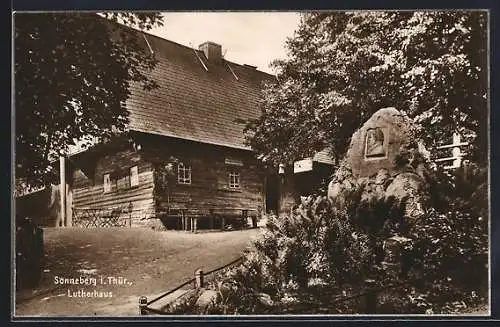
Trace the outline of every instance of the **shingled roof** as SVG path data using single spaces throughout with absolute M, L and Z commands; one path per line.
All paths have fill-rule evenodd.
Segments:
M 244 143 L 243 124 L 238 120 L 255 119 L 261 114 L 258 107 L 259 93 L 264 82 L 273 80 L 274 76 L 260 71 L 250 66 L 233 63 L 226 60 L 208 60 L 203 51 L 178 44 L 143 32 L 142 41 L 155 55 L 159 62 L 150 74 L 160 87 L 150 91 L 143 90 L 138 83 L 131 84 L 131 95 L 125 104 L 129 112 L 129 130 L 136 131 L 243 149 L 251 149 Z

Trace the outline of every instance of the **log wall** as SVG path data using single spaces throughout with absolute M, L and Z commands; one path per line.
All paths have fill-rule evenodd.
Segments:
M 248 210 L 248 216 L 255 216 L 262 210 L 265 197 L 264 182 L 264 171 L 252 153 L 248 151 L 175 139 L 161 138 L 160 142 L 149 139 L 141 141 L 141 150 L 119 149 L 99 157 L 91 176 L 86 176 L 81 169 L 74 169 L 72 176 L 73 194 L 73 208 L 109 208 L 126 207 L 132 202 L 132 226 L 149 226 L 151 218 L 159 218 L 169 210 L 184 209 L 187 215 L 200 217 L 213 214 L 235 216 L 241 216 L 243 210 Z M 115 181 L 128 172 L 132 166 L 138 165 L 139 186 L 120 190 Z M 180 161 L 191 168 L 191 184 L 179 184 L 177 178 L 177 165 Z M 229 172 L 238 172 L 240 177 L 240 187 L 235 189 L 229 186 Z M 172 175 L 166 179 L 159 178 L 157 172 L 170 164 L 172 168 Z M 104 176 L 107 172 L 111 175 L 112 187 L 111 192 L 104 192 Z
M 88 207 L 97 208 L 115 208 L 119 207 L 128 209 L 129 204 L 132 203 L 132 211 L 122 213 L 127 217 L 131 214 L 132 222 L 132 226 L 137 226 L 144 225 L 148 217 L 155 216 L 153 196 L 153 173 L 151 164 L 141 159 L 140 153 L 133 150 L 123 150 L 116 153 L 103 156 L 97 161 L 95 170 L 93 176 L 87 176 L 79 169 L 73 170 L 73 208 L 84 208 Z M 127 174 L 132 166 L 138 166 L 139 180 L 139 186 L 118 189 L 117 180 L 114 176 Z M 111 192 L 104 192 L 104 174 L 111 173 Z
M 263 208 L 264 199 L 264 171 L 252 153 L 248 151 L 178 140 L 177 142 L 166 142 L 149 147 L 144 145 L 143 158 L 159 168 L 164 167 L 170 163 L 173 169 L 165 187 L 156 189 L 155 196 L 156 202 L 159 208 L 186 209 L 189 214 L 194 215 L 207 216 L 212 209 L 215 213 L 241 215 L 242 209 L 249 210 L 249 215 L 254 215 Z M 177 166 L 179 162 L 191 167 L 191 184 L 179 184 L 177 178 Z M 235 189 L 229 187 L 229 175 L 232 171 L 240 174 L 240 187 Z

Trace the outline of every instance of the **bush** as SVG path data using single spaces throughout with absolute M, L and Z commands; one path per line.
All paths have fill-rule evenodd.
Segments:
M 425 217 L 425 222 L 412 232 L 410 236 L 413 240 L 413 248 L 408 254 L 409 270 L 407 278 L 411 280 L 416 279 L 420 280 L 416 290 L 425 295 L 433 312 L 449 313 L 454 312 L 455 302 L 473 305 L 482 299 L 486 299 L 488 278 L 488 226 L 487 221 L 468 212 L 455 210 L 443 215 L 432 208 Z
M 369 238 L 363 233 L 355 230 L 349 219 L 356 206 L 352 205 L 343 206 L 342 209 L 331 206 L 326 197 L 308 197 L 291 215 L 283 217 L 269 216 L 266 228 L 254 242 L 254 250 L 247 254 L 242 265 L 234 269 L 210 286 L 221 294 L 219 303 L 209 311 L 213 314 L 242 314 L 282 312 L 288 307 L 311 301 L 315 303 L 308 306 L 320 308 L 324 299 L 314 299 L 314 294 L 318 295 L 318 288 L 323 293 L 339 293 L 339 286 L 349 289 L 354 285 L 361 283 L 373 265 L 374 256 L 369 245 Z
M 280 217 L 270 216 L 266 227 L 254 243 L 254 249 L 247 254 L 242 265 L 229 271 L 210 286 L 220 294 L 218 302 L 204 313 L 221 314 L 311 313 L 363 313 L 359 306 L 361 300 L 338 301 L 363 291 L 365 279 L 375 279 L 375 287 L 381 288 L 392 286 L 378 293 L 378 313 L 454 313 L 485 300 L 487 289 L 488 221 L 484 218 L 488 208 L 481 202 L 468 200 L 474 195 L 478 196 L 482 189 L 472 185 L 484 178 L 480 170 L 465 170 L 451 177 L 438 172 L 431 177 L 431 196 L 435 207 L 429 210 L 411 230 L 405 226 L 405 207 L 394 199 L 373 199 L 369 201 L 361 201 L 362 189 L 353 189 L 336 204 L 332 204 L 323 196 L 308 198 L 288 216 Z M 401 250 L 401 271 L 395 275 L 394 268 L 384 263 L 388 256 L 383 242 L 394 235 L 404 237 L 405 245 Z
M 468 306 L 473 306 L 486 301 L 488 289 L 488 218 L 488 187 L 486 169 L 470 164 L 466 164 L 455 171 L 436 171 L 430 177 L 432 207 L 427 211 L 415 228 L 407 231 L 403 234 L 412 240 L 410 246 L 403 259 L 406 273 L 401 280 L 411 282 L 411 287 L 403 287 L 396 290 L 401 296 L 388 296 L 385 306 L 391 308 L 391 313 L 458 313 Z
M 458 210 L 470 213 L 477 216 L 487 217 L 489 205 L 488 200 L 488 178 L 487 167 L 480 166 L 476 164 L 466 162 L 459 168 L 449 171 L 439 169 L 431 174 L 430 181 L 432 207 L 436 209 L 438 212 L 445 213 L 452 210 Z

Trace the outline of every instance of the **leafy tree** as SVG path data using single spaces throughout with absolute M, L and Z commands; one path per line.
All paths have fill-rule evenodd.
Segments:
M 272 63 L 277 70 L 277 83 L 266 85 L 261 102 L 262 113 L 261 118 L 247 122 L 247 142 L 259 153 L 274 163 L 287 162 L 311 155 L 316 151 L 329 147 L 336 160 L 345 154 L 352 134 L 379 108 L 393 106 L 405 112 L 421 124 L 420 137 L 431 147 L 451 137 L 453 131 L 459 131 L 472 145 L 469 152 L 473 161 L 482 162 L 487 160 L 488 111 L 487 106 L 487 13 L 483 11 L 421 11 L 417 12 L 345 12 L 304 14 L 294 36 L 287 40 L 288 58 Z
M 157 86 L 146 74 L 156 63 L 155 58 L 141 42 L 136 29 L 147 30 L 164 23 L 160 13 L 105 13 L 100 16 L 93 13 L 24 13 L 15 15 L 15 51 L 14 55 L 16 144 L 15 148 L 16 178 L 23 178 L 31 185 L 42 185 L 49 181 L 50 162 L 68 150 L 68 145 L 75 145 L 75 140 L 104 139 L 124 130 L 127 122 L 127 111 L 123 105 L 129 94 L 129 83 L 140 83 L 146 90 Z M 136 28 L 125 28 L 117 22 Z

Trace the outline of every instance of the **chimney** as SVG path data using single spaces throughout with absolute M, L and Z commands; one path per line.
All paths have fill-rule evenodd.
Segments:
M 211 60 L 217 61 L 222 59 L 222 50 L 221 45 L 208 41 L 199 45 L 199 50 L 203 51 L 205 55 L 205 56 L 208 60 L 213 61 Z

